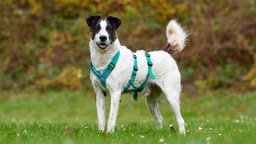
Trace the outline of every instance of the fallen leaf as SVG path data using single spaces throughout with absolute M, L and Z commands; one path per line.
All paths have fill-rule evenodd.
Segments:
M 110 133 L 106 132 L 102 132 L 101 135 L 106 136 L 110 135 Z
M 64 135 L 68 135 L 73 133 L 73 129 L 70 127 L 69 127 L 64 131 Z

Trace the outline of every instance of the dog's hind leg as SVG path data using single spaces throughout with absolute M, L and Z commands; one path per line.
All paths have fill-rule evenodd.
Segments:
M 180 101 L 179 97 L 180 95 L 181 85 L 179 84 L 175 86 L 172 87 L 172 86 L 168 84 L 169 85 L 160 86 L 166 97 L 173 110 L 174 113 L 179 127 L 179 133 L 181 134 L 185 134 L 185 131 L 184 120 L 181 114 L 180 109 Z
M 155 120 L 157 129 L 162 129 L 162 123 L 163 119 L 160 113 L 158 105 L 161 98 L 161 92 L 159 88 L 154 89 L 147 97 L 146 95 L 146 103 L 149 110 L 153 116 Z

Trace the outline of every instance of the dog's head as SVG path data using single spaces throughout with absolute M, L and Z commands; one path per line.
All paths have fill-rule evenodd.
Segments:
M 91 34 L 91 38 L 97 45 L 99 49 L 104 50 L 108 48 L 108 46 L 112 44 L 116 39 L 116 31 L 119 26 L 120 26 L 121 22 L 122 21 L 118 18 L 110 16 L 105 19 L 103 19 L 99 16 L 90 16 L 86 18 L 87 23 L 90 28 Z

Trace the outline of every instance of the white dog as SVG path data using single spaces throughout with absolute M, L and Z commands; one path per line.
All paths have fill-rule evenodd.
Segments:
M 89 42 L 91 61 L 90 65 L 91 71 L 90 77 L 96 96 L 96 102 L 98 122 L 98 128 L 100 131 L 104 131 L 106 126 L 105 121 L 105 100 L 106 92 L 109 92 L 111 96 L 111 104 L 107 128 L 107 132 L 112 133 L 114 132 L 121 94 L 127 92 L 133 92 L 135 101 L 137 98 L 137 93 L 142 92 L 146 97 L 147 105 L 155 120 L 157 128 L 162 129 L 162 117 L 159 111 L 158 104 L 160 98 L 161 92 L 165 95 L 174 112 L 179 128 L 179 134 L 185 134 L 185 128 L 183 119 L 180 111 L 180 107 L 181 77 L 176 63 L 172 56 L 166 52 L 162 51 L 154 51 L 147 53 L 145 51 L 141 50 L 134 53 L 126 47 L 121 45 L 116 35 L 116 31 L 122 21 L 118 18 L 110 16 L 103 20 L 100 16 L 91 16 L 86 19 L 87 23 L 90 28 L 91 35 L 90 44 Z M 175 20 L 171 20 L 167 26 L 166 32 L 168 43 L 175 51 L 180 51 L 184 48 L 187 35 L 179 24 Z

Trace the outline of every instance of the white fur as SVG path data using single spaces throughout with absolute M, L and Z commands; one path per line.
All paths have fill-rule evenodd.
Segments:
M 175 51 L 179 52 L 183 50 L 185 46 L 185 42 L 187 35 L 182 28 L 175 20 L 171 20 L 168 24 L 166 28 L 166 33 L 168 45 L 169 43 L 173 49 L 174 48 Z
M 96 95 L 96 102 L 98 121 L 98 127 L 100 131 L 104 131 L 106 126 L 105 121 L 105 109 L 106 111 L 105 102 L 105 97 L 102 91 L 109 91 L 111 98 L 111 103 L 109 116 L 107 128 L 107 132 L 114 133 L 116 120 L 118 112 L 119 102 L 121 94 L 124 88 L 127 84 L 131 77 L 132 72 L 133 68 L 133 52 L 124 46 L 120 44 L 118 38 L 104 50 L 98 48 L 97 43 L 96 45 L 97 38 L 94 40 L 91 39 L 89 45 L 90 47 L 91 61 L 98 71 L 102 72 L 107 66 L 110 62 L 119 49 L 120 51 L 120 56 L 115 68 L 109 76 L 106 81 L 107 89 L 104 88 L 97 77 L 91 72 L 90 76 Z M 172 108 L 176 117 L 179 127 L 179 133 L 185 134 L 185 130 L 184 121 L 181 115 L 180 110 L 180 105 L 179 98 L 181 89 L 181 85 L 180 81 L 181 77 L 179 72 L 178 67 L 175 61 L 171 56 L 171 55 L 163 51 L 154 51 L 150 52 L 152 63 L 153 61 L 152 71 L 156 78 L 155 80 L 149 79 L 147 85 L 142 93 L 146 96 L 147 105 L 154 118 L 156 122 L 157 128 L 162 129 L 162 117 L 160 113 L 158 108 L 158 104 L 160 97 L 161 93 L 159 93 L 161 90 L 166 97 Z M 167 27 L 167 34 L 168 42 L 171 43 L 176 42 L 180 50 L 184 49 L 186 35 L 180 26 L 175 21 L 171 21 Z M 136 52 L 138 63 L 138 70 L 137 75 L 135 79 L 135 85 L 137 86 L 141 85 L 144 81 L 148 73 L 148 67 L 144 51 L 142 50 Z M 156 85 L 159 88 L 155 88 L 151 93 L 152 84 Z

